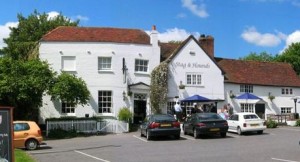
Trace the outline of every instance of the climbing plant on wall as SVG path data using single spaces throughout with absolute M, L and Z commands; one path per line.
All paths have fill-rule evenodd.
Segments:
M 151 109 L 153 113 L 161 113 L 161 111 L 160 106 L 165 104 L 167 100 L 168 81 L 168 64 L 167 62 L 163 62 L 153 70 L 151 74 L 150 94 L 150 97 Z

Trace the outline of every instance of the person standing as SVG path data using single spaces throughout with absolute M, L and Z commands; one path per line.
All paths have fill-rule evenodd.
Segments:
M 174 104 L 175 115 L 176 113 L 176 119 L 179 121 L 181 121 L 182 117 L 182 109 L 179 102 L 176 102 L 175 106 Z
M 230 104 L 230 103 L 227 104 L 227 108 L 229 115 L 229 116 L 233 115 L 233 108 Z

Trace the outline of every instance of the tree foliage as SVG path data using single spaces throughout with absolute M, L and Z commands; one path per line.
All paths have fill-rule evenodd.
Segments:
M 162 62 L 159 66 L 154 69 L 151 74 L 150 95 L 151 109 L 153 113 L 161 113 L 160 105 L 161 106 L 165 104 L 167 99 L 168 83 L 168 63 L 166 62 Z
M 300 42 L 296 42 L 298 43 L 293 43 L 287 48 L 281 54 L 276 57 L 276 61 L 280 62 L 284 62 L 289 63 L 293 66 L 293 68 L 299 76 L 300 72 Z
M 90 93 L 88 89 L 87 88 L 86 83 L 82 79 L 75 76 L 76 75 L 69 74 L 65 72 L 63 72 L 56 78 L 55 78 L 50 88 L 48 93 L 52 96 L 52 100 L 60 100 L 74 105 L 81 104 L 83 105 L 88 103 L 90 95 Z
M 53 94 L 53 98 L 71 102 L 75 104 L 87 104 L 89 97 L 89 92 L 84 81 L 82 79 L 63 73 L 57 77 L 55 72 L 51 69 L 47 63 L 39 60 L 38 55 L 39 41 L 45 34 L 59 26 L 77 26 L 80 21 L 73 22 L 60 14 L 56 17 L 50 18 L 48 14 L 44 13 L 41 14 L 34 10 L 34 13 L 29 15 L 26 19 L 22 14 L 18 14 L 19 23 L 17 27 L 10 28 L 11 32 L 8 38 L 4 39 L 4 42 L 8 45 L 4 49 L 0 51 L 4 56 L 0 58 L 0 105 L 14 106 L 14 120 L 33 120 L 37 121 L 39 116 L 39 109 L 42 104 L 42 98 L 45 93 Z
M 36 120 L 39 114 L 38 108 L 42 105 L 42 97 L 44 92 L 48 89 L 48 85 L 51 83 L 52 79 L 55 74 L 51 71 L 48 64 L 35 59 L 35 60 L 26 61 L 16 60 L 6 57 L 0 57 L 0 105 L 6 105 L 15 107 L 14 111 L 14 115 L 15 119 L 25 119 Z
M 254 53 L 256 52 L 251 52 L 250 54 L 244 57 L 238 59 L 241 59 L 239 60 L 252 61 L 257 61 L 270 62 L 274 61 L 274 60 L 276 56 L 271 55 L 273 54 L 269 54 L 266 52 L 261 52 L 260 54 Z
M 60 14 L 56 17 L 50 18 L 48 14 L 44 13 L 40 13 L 35 10 L 35 11 L 26 18 L 21 14 L 17 14 L 18 22 L 19 22 L 17 27 L 10 27 L 11 31 L 9 37 L 4 39 L 4 41 L 7 45 L 7 47 L 4 47 L 2 53 L 14 59 L 27 60 L 33 58 L 37 58 L 38 54 L 38 42 L 45 34 L 59 26 L 78 26 L 79 21 L 73 22 L 69 19 Z

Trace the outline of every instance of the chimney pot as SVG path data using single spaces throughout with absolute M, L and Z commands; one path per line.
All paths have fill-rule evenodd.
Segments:
M 156 30 L 156 26 L 154 24 L 152 27 L 152 30 Z

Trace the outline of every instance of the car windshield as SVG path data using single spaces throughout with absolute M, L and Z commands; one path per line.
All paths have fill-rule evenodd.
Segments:
M 214 113 L 210 114 L 198 114 L 198 119 L 202 120 L 206 120 L 219 119 L 223 119 L 217 114 L 212 114 Z
M 176 121 L 174 117 L 170 115 L 155 115 L 154 117 L 153 115 L 153 120 L 156 121 Z
M 250 115 L 244 115 L 244 119 L 258 119 L 258 117 L 256 115 L 252 114 Z

